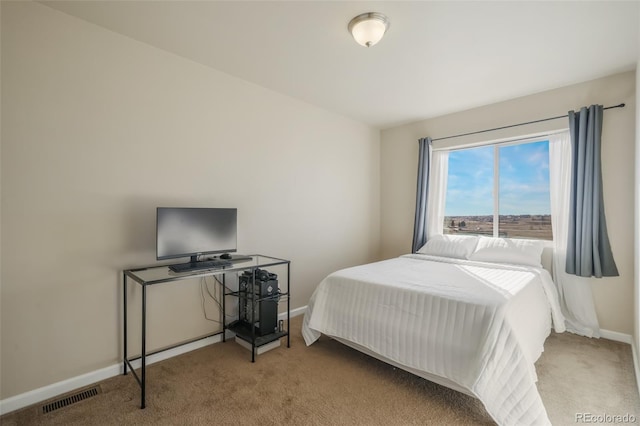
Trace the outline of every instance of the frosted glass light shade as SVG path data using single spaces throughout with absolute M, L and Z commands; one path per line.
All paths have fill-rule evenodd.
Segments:
M 374 12 L 369 12 L 357 16 L 350 21 L 348 28 L 357 43 L 363 46 L 369 47 L 374 45 L 380 41 L 388 28 L 389 28 L 390 23 L 387 17 L 382 14 Z

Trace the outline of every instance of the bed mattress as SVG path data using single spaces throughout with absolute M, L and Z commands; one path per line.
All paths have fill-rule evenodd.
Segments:
M 321 282 L 310 299 L 301 332 L 308 346 L 324 334 L 427 378 L 438 377 L 445 379 L 439 382 L 477 397 L 497 423 L 503 425 L 550 424 L 536 385 L 537 378 L 534 363 L 542 353 L 544 341 L 554 327 L 557 332 L 564 332 L 564 321 L 558 303 L 557 292 L 548 272 L 542 268 L 471 261 L 416 254 L 341 270 L 330 275 Z

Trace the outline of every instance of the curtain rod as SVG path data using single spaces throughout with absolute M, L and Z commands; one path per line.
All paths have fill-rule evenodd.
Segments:
M 432 139 L 432 141 L 444 140 L 447 139 L 465 136 L 499 130 L 536 123 L 553 120 L 568 117 L 568 113 L 564 115 L 547 118 L 526 122 L 510 125 L 489 129 L 477 131 L 461 134 L 443 137 Z M 605 110 L 616 108 L 620 108 L 625 107 L 625 103 L 620 104 L 603 108 Z

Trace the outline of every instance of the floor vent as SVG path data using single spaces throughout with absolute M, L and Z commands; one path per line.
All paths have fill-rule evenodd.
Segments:
M 76 403 L 99 394 L 100 390 L 99 386 L 95 386 L 90 388 L 89 388 L 53 401 L 42 406 L 41 413 L 46 414 L 65 407 Z

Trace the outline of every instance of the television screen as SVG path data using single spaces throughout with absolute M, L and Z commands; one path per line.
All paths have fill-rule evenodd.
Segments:
M 191 208 L 157 207 L 157 218 L 156 247 L 158 260 L 183 257 L 191 257 L 191 262 L 196 261 L 198 255 L 230 252 L 235 252 L 237 248 L 237 208 Z

